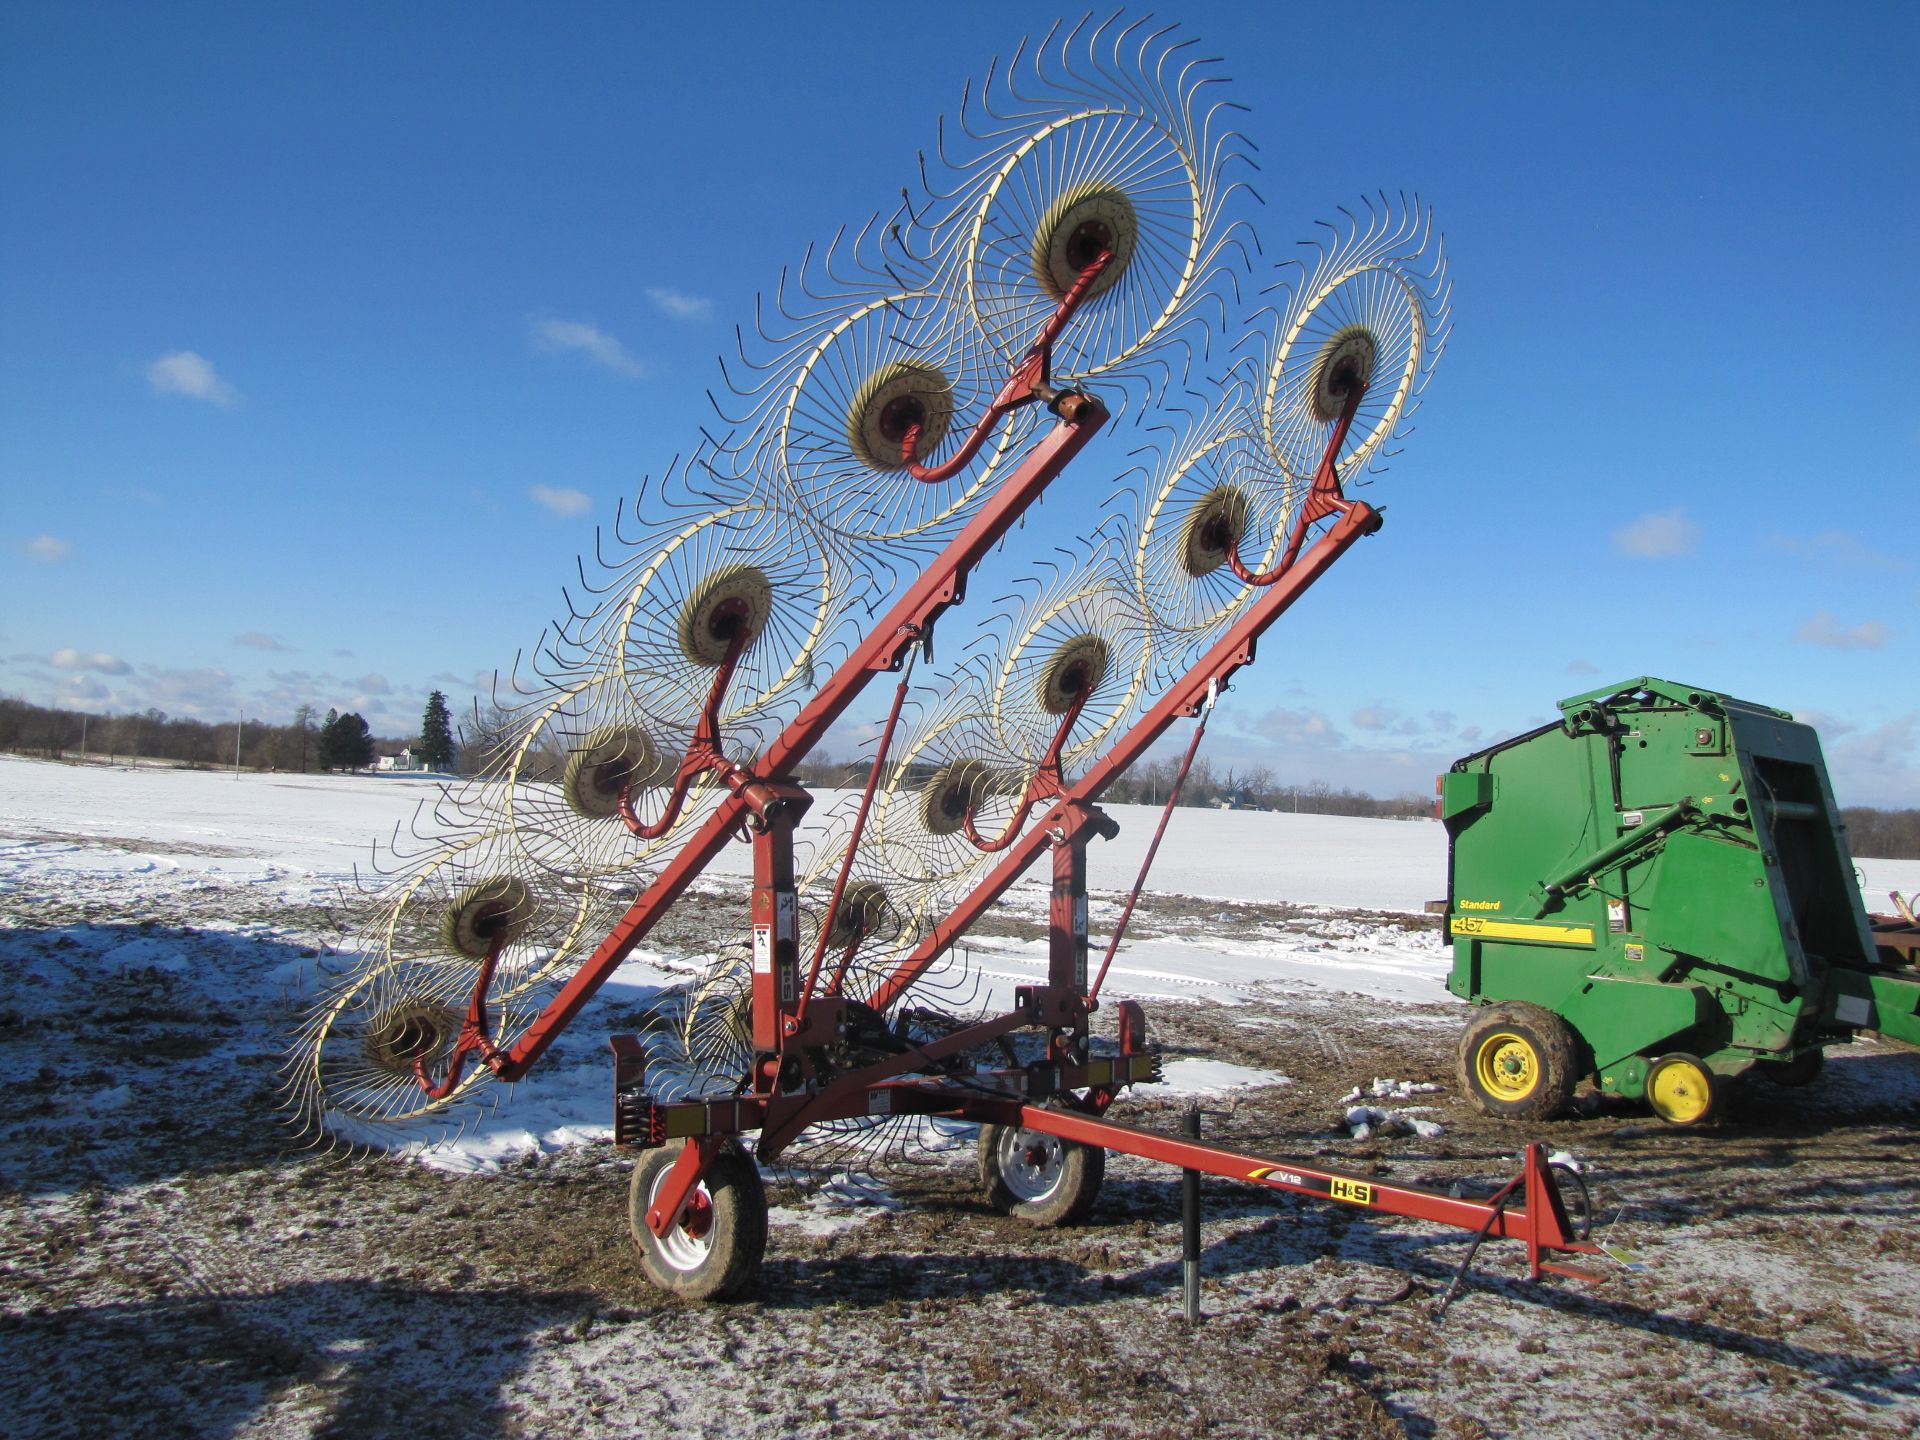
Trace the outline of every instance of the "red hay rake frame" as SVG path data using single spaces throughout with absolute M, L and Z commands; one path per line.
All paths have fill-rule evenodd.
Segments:
M 793 835 L 812 798 L 788 777 L 878 673 L 898 671 L 947 608 L 963 600 L 970 573 L 1109 419 L 1096 396 L 1050 385 L 1051 349 L 1111 256 L 1103 251 L 1081 274 L 948 466 L 926 469 L 914 462 L 919 422 L 905 426 L 901 452 L 914 479 L 936 481 L 972 454 L 1011 409 L 1044 402 L 1057 422 L 750 768 L 728 759 L 716 716 L 744 642 L 733 636 L 676 779 L 666 815 L 677 816 L 688 785 L 712 773 L 728 793 L 601 941 L 587 961 L 510 1047 L 488 1038 L 485 1005 L 499 947 L 483 966 L 443 1080 L 416 1062 L 417 1082 L 434 1099 L 451 1093 L 471 1056 L 508 1082 L 522 1077 L 723 846 L 745 828 L 752 843 L 752 1071 L 739 1094 L 660 1104 L 648 1095 L 646 1050 L 633 1035 L 615 1035 L 615 1143 L 644 1149 L 680 1142 L 680 1154 L 654 1192 L 644 1222 L 656 1237 L 701 1220 L 702 1180 L 722 1148 L 757 1130 L 759 1157 L 774 1160 L 811 1124 L 864 1116 L 929 1115 L 1015 1127 L 1278 1190 L 1438 1223 L 1526 1243 L 1530 1274 L 1598 1278 L 1548 1256 L 1605 1253 L 1577 1235 L 1540 1145 L 1526 1146 L 1521 1172 L 1486 1202 L 1249 1155 L 1104 1119 L 1123 1087 L 1158 1078 L 1161 1064 L 1136 1001 L 1118 1003 L 1118 1055 L 1093 1056 L 1088 1041 L 1100 981 L 1088 987 L 1087 844 L 1119 830 L 1095 803 L 1177 720 L 1199 716 L 1240 668 L 1254 661 L 1257 640 L 1360 539 L 1380 529 L 1380 512 L 1343 494 L 1336 463 L 1367 387 L 1354 377 L 1278 564 L 1254 575 L 1229 543 L 1226 557 L 1236 576 L 1260 592 L 1207 651 L 1074 783 L 1065 783 L 1058 758 L 1085 696 L 1071 704 L 1002 836 L 980 837 L 970 805 L 963 822 L 971 841 L 1001 859 L 895 966 L 868 1003 L 884 1014 L 1039 858 L 1051 854 L 1048 980 L 1018 989 L 1015 1009 L 855 1070 L 835 1072 L 823 1051 L 847 1035 L 852 1004 L 838 993 L 845 958 L 820 988 L 826 942 L 847 881 L 842 869 L 809 966 L 801 967 Z M 966 1053 L 1024 1028 L 1047 1032 L 1044 1060 L 962 1078 L 940 1072 Z M 853 828 L 857 845 L 879 772 L 878 759 Z M 628 803 L 621 818 L 644 834 Z

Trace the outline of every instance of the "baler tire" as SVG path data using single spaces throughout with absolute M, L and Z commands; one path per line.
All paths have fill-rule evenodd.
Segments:
M 731 1143 L 716 1154 L 696 1190 L 705 1203 L 704 1230 L 698 1236 L 682 1224 L 664 1238 L 653 1235 L 645 1220 L 655 1192 L 678 1158 L 679 1147 L 665 1146 L 646 1151 L 634 1168 L 629 1201 L 630 1224 L 646 1276 L 656 1287 L 685 1299 L 700 1301 L 734 1299 L 753 1281 L 763 1259 L 767 1240 L 768 1210 L 763 1182 L 751 1157 Z
M 1685 1052 L 1672 1052 L 1655 1059 L 1648 1069 L 1645 1082 L 1646 1098 L 1650 1109 L 1663 1123 L 1679 1128 L 1701 1125 L 1712 1119 L 1717 1108 L 1722 1087 L 1702 1060 Z M 1661 1084 L 1668 1074 L 1678 1077 L 1677 1083 Z
M 1464 1093 L 1482 1113 L 1498 1118 L 1551 1119 L 1567 1110 L 1577 1081 L 1577 1045 L 1572 1031 L 1563 1019 L 1542 1007 L 1524 1002 L 1512 1002 L 1483 1008 L 1465 1026 L 1458 1053 L 1458 1074 Z M 1512 1076 L 1511 1083 L 1501 1083 L 1501 1076 Z
M 1775 1084 L 1787 1087 L 1801 1087 L 1812 1083 L 1824 1069 L 1825 1051 L 1812 1048 L 1791 1060 L 1782 1062 L 1763 1061 L 1756 1067 L 1762 1076 Z
M 978 1150 L 980 1177 L 990 1204 L 999 1212 L 1036 1228 L 1054 1228 L 1084 1220 L 1095 1203 L 1104 1178 L 1106 1150 L 1015 1126 L 982 1124 Z

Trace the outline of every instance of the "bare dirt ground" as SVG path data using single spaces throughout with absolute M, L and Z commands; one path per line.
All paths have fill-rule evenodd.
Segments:
M 107 884 L 0 902 L 0 1410 L 12 1436 L 593 1436 L 696 1431 L 726 1435 L 1529 1436 L 1910 1435 L 1920 1431 L 1920 1053 L 1885 1042 L 1839 1051 L 1809 1089 L 1745 1089 L 1711 1128 L 1673 1132 L 1622 1106 L 1538 1126 L 1479 1118 L 1456 1092 L 1452 1056 L 1462 1011 L 1305 991 L 1273 1003 L 1160 1005 L 1148 1017 L 1172 1055 L 1205 1055 L 1292 1077 L 1214 1105 L 1208 1134 L 1242 1147 L 1373 1176 L 1487 1193 L 1534 1138 L 1587 1162 L 1605 1234 L 1646 1261 L 1595 1286 L 1527 1283 L 1517 1245 L 1488 1245 L 1444 1320 L 1433 1313 L 1468 1244 L 1461 1232 L 1206 1182 L 1205 1323 L 1180 1319 L 1178 1176 L 1118 1157 L 1089 1225 L 1035 1233 L 988 1210 L 965 1163 L 931 1164 L 884 1177 L 897 1202 L 828 1225 L 776 1224 L 757 1290 L 743 1303 L 698 1308 L 663 1298 L 644 1281 L 625 1227 L 628 1157 L 604 1144 L 577 1147 L 492 1174 L 452 1176 L 412 1162 L 303 1150 L 276 1119 L 273 1084 L 291 1003 L 233 1000 L 218 976 L 306 956 L 325 919 L 243 891 L 183 888 L 128 914 Z M 1340 1123 L 1343 1096 L 1379 1076 L 1426 1083 L 1443 1136 L 1354 1140 Z M 1122 1101 L 1124 1117 L 1173 1130 L 1181 1100 Z M 1143 920 L 1147 931 L 1191 923 L 1194 903 L 1165 897 Z M 1245 907 L 1247 924 L 1321 923 L 1276 907 Z

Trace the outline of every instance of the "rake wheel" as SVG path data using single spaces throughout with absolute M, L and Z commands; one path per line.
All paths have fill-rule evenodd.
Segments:
M 1447 338 L 1448 286 L 1443 248 L 1425 211 L 1373 206 L 1336 237 L 1285 310 L 1261 401 L 1263 437 L 1276 464 L 1294 480 L 1310 482 L 1321 458 L 1329 426 L 1340 413 L 1355 382 L 1368 385 L 1339 460 L 1343 475 L 1352 476 L 1384 459 L 1384 448 L 1401 430 Z
M 845 574 L 809 526 L 798 517 L 772 506 L 731 505 L 691 523 L 666 542 L 636 578 L 601 641 L 606 676 L 618 676 L 626 692 L 622 718 L 654 732 L 687 733 L 707 702 L 715 668 L 724 660 L 730 642 L 744 629 L 747 640 L 721 701 L 719 716 L 736 748 L 751 748 L 754 739 L 741 730 L 773 721 L 776 709 L 796 699 L 813 678 L 816 660 L 843 615 Z
M 464 889 L 444 912 L 441 935 L 447 948 L 468 959 L 484 960 L 496 946 L 513 945 L 526 931 L 535 909 L 532 893 L 525 883 L 511 875 L 490 875 Z
M 1209 215 L 1209 184 L 1198 158 L 1167 120 L 1121 103 L 1080 109 L 1036 128 L 1009 148 L 982 195 L 963 249 L 961 306 L 1004 360 L 1018 359 L 1088 262 L 1105 249 L 1113 255 L 1078 314 L 1056 345 L 1053 359 L 1059 372 L 1085 379 L 1144 359 L 1179 317 L 1199 287 Z
M 1004 417 L 976 456 L 949 479 L 923 483 L 908 472 L 902 446 L 911 426 L 920 425 L 913 459 L 928 468 L 946 462 L 987 409 L 1004 377 L 1004 366 L 958 318 L 942 293 L 899 292 L 859 305 L 824 332 L 796 368 L 783 400 L 769 419 L 772 439 L 767 448 L 786 495 L 815 525 L 861 544 L 938 538 L 955 528 L 1032 431 L 1035 420 L 1030 406 Z
M 1143 689 L 1151 656 L 1146 626 L 1130 594 L 1097 568 L 1064 578 L 1012 619 L 1013 636 L 993 685 L 988 715 L 997 741 L 1026 770 L 1039 762 L 1059 727 L 1059 721 L 1079 698 L 1081 707 L 1060 757 L 1071 765 L 1089 755 L 1130 714 Z
M 857 458 L 871 469 L 885 471 L 904 469 L 909 464 L 903 446 L 914 425 L 919 428 L 912 460 L 923 462 L 936 451 L 952 420 L 954 385 L 938 367 L 910 361 L 893 361 L 876 370 L 862 384 L 850 406 L 847 419 L 848 445 Z
M 603 820 L 617 816 L 621 802 L 635 789 L 657 787 L 671 778 L 671 768 L 644 729 L 636 725 L 608 725 L 589 732 L 581 746 L 569 755 L 560 786 L 568 808 L 587 820 Z

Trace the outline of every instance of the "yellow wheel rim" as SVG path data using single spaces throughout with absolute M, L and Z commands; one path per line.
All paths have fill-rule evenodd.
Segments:
M 1698 1121 L 1706 1114 L 1712 1099 L 1711 1081 L 1703 1067 L 1690 1060 L 1673 1060 L 1657 1066 L 1648 1079 L 1647 1100 L 1656 1115 L 1668 1123 L 1683 1125 Z
M 1515 1102 L 1528 1098 L 1540 1084 L 1542 1068 L 1538 1054 L 1532 1043 L 1524 1037 L 1509 1031 L 1489 1035 L 1478 1047 L 1475 1057 L 1475 1074 L 1482 1090 L 1488 1097 L 1501 1102 Z

